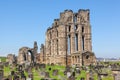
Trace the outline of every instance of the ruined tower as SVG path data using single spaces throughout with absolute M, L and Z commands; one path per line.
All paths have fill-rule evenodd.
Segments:
M 90 12 L 87 8 L 87 10 L 80 9 L 77 13 L 73 13 L 73 11 L 71 10 L 65 10 L 64 12 L 60 13 L 60 18 L 58 19 L 54 19 L 54 24 L 53 22 L 52 27 L 49 27 L 46 32 L 46 39 L 44 49 L 46 50 L 44 51 L 45 57 L 45 62 L 46 64 L 50 63 L 65 65 L 78 65 L 76 66 L 89 65 L 95 63 L 96 60 L 95 57 L 94 53 L 92 51 L 91 34 L 90 18 L 89 17 Z

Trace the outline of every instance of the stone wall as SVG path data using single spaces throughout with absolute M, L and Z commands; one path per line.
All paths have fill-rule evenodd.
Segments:
M 91 64 L 95 63 L 96 60 L 95 57 L 94 53 L 92 51 L 91 34 L 91 29 L 89 16 L 90 12 L 87 8 L 87 10 L 80 9 L 77 13 L 73 13 L 73 11 L 71 10 L 65 10 L 65 11 L 60 13 L 60 18 L 58 19 L 54 19 L 54 24 L 53 22 L 52 27 L 49 27 L 46 32 L 46 36 L 44 48 L 42 45 L 41 52 L 43 54 L 39 54 L 42 55 L 41 59 L 44 58 L 44 63 L 49 64 L 53 63 L 56 64 L 66 65 L 66 62 L 71 65 L 79 65 L 77 66 L 87 65 L 88 63 Z M 84 57 L 86 53 L 85 52 L 90 55 L 89 59 L 88 60 L 85 58 Z M 43 51 L 44 50 L 44 53 Z

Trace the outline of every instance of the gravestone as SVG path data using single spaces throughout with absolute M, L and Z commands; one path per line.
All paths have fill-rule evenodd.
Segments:
M 71 72 L 71 67 L 67 66 L 66 69 L 67 72 Z
M 115 76 L 115 80 L 120 80 L 120 72 L 118 72 Z
M 14 77 L 13 75 L 13 80 L 20 80 L 19 76 L 15 75 Z
M 40 71 L 40 76 L 43 77 L 45 77 L 45 72 L 43 70 L 41 73 Z
M 53 71 L 53 76 L 57 76 L 58 74 L 58 70 L 56 69 L 54 70 Z
M 39 64 L 39 68 L 42 69 L 40 68 L 45 68 L 47 66 L 44 64 Z
M 4 71 L 2 70 L 0 70 L 0 80 L 2 80 L 2 79 L 4 75 Z
M 22 65 L 19 65 L 18 69 L 20 70 L 18 71 L 22 71 L 22 67 L 23 69 Z
M 102 75 L 98 74 L 98 80 L 102 80 L 101 76 Z
M 83 77 L 81 77 L 80 80 L 85 80 L 85 78 Z
M 25 75 L 21 77 L 21 80 L 26 80 L 26 76 Z
M 12 77 L 15 73 L 14 71 L 11 71 L 11 72 Z
M 69 76 L 68 80 L 75 80 L 75 72 L 71 72 L 73 73 Z M 67 75 L 67 77 L 68 77 L 68 76 Z
M 75 77 L 73 76 L 71 76 L 67 79 L 70 80 L 75 80 Z
M 37 70 L 38 72 L 39 68 L 38 66 L 37 66 L 35 66 L 35 70 Z
M 33 80 L 31 78 L 27 78 L 26 80 Z
M 67 75 L 67 71 L 64 71 L 64 75 Z
M 12 75 L 9 75 L 8 78 L 10 80 L 12 80 Z
M 67 77 L 68 79 L 71 75 L 71 72 L 67 72 Z
M 28 73 L 32 73 L 32 68 L 30 66 L 28 69 Z
M 50 76 L 49 77 L 49 72 L 45 72 L 45 78 L 49 78 Z
M 9 63 L 7 61 L 5 64 L 5 67 L 8 67 Z
M 75 72 L 73 72 L 72 75 L 73 76 L 75 77 Z
M 91 69 L 89 72 L 89 79 L 92 80 L 93 80 L 93 71 Z
M 0 64 L 0 70 L 3 70 L 4 66 Z
M 26 77 L 23 70 L 21 73 L 21 78 L 22 80 L 26 80 Z
M 32 73 L 28 73 L 28 78 L 32 78 L 30 79 L 33 80 L 33 74 Z
M 75 70 L 77 74 L 80 74 L 81 72 L 79 68 L 76 68 Z

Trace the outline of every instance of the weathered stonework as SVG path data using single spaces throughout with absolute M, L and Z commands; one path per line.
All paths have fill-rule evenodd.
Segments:
M 88 65 L 96 63 L 96 59 L 94 53 L 92 51 L 91 34 L 91 28 L 90 24 L 89 13 L 90 13 L 88 9 L 86 10 L 80 9 L 77 13 L 73 13 L 73 11 L 71 10 L 65 10 L 64 12 L 60 13 L 60 19 L 55 19 L 53 25 L 52 23 L 52 27 L 49 27 L 46 32 L 46 38 L 45 45 L 42 45 L 41 47 L 40 58 L 40 62 L 43 63 L 48 64 L 55 63 L 53 64 L 70 65 L 78 65 L 76 66 Z
M 37 47 L 37 42 L 34 42 L 34 48 L 24 47 L 20 48 L 19 51 L 18 57 L 17 60 L 18 64 L 23 64 L 27 62 L 27 63 L 30 62 L 28 63 L 32 63 L 36 62 L 37 63 L 39 59 L 38 58 L 39 55 L 37 53 L 38 45 Z
M 10 63 L 8 64 L 13 64 L 16 60 L 16 59 L 15 55 L 11 54 L 8 54 L 7 57 L 6 62 Z

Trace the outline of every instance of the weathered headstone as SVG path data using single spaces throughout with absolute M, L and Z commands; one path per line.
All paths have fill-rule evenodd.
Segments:
M 32 73 L 32 68 L 30 66 L 28 69 L 28 73 Z
M 49 78 L 50 76 L 49 77 L 49 72 L 45 72 L 45 78 Z
M 71 75 L 71 72 L 67 72 L 67 77 L 68 79 Z
M 11 71 L 11 72 L 12 77 L 15 73 L 14 71 Z
M 22 80 L 26 80 L 26 77 L 23 70 L 21 73 L 21 78 Z
M 75 80 L 75 76 L 72 76 L 72 75 L 67 79 L 70 80 Z
M 13 80 L 20 80 L 19 76 L 15 75 L 13 78 Z
M 53 71 L 53 76 L 57 76 L 58 74 L 58 70 L 56 69 L 54 70 Z
M 76 77 L 75 76 L 75 72 L 72 72 L 72 76 Z
M 32 78 L 30 79 L 33 80 L 33 75 L 34 74 L 30 73 L 28 74 L 28 78 Z
M 39 68 L 45 68 L 47 66 L 44 64 L 39 64 Z
M 18 69 L 19 67 L 19 71 L 22 71 L 22 67 L 23 69 L 22 65 L 19 65 Z
M 2 79 L 4 75 L 4 74 L 3 70 L 0 70 L 0 80 L 2 80 Z
M 45 77 L 45 72 L 43 70 L 41 73 L 40 71 L 40 76 L 43 77 Z
M 71 72 L 71 67 L 67 66 L 66 69 L 67 72 Z
M 9 75 L 8 78 L 10 80 L 12 80 L 12 75 Z
M 81 77 L 80 80 L 85 80 L 85 78 L 83 77 Z
M 21 77 L 21 80 L 26 80 L 26 76 L 25 75 Z
M 0 70 L 3 70 L 4 66 L 2 65 L 0 65 Z
M 67 75 L 67 71 L 64 71 L 64 75 Z
M 93 71 L 91 69 L 89 72 L 89 79 L 92 80 L 93 80 Z
M 27 78 L 27 80 L 33 80 L 31 78 Z
M 120 72 L 118 72 L 115 76 L 115 80 L 120 80 Z
M 79 68 L 76 68 L 75 70 L 77 74 L 80 74 L 81 72 Z

